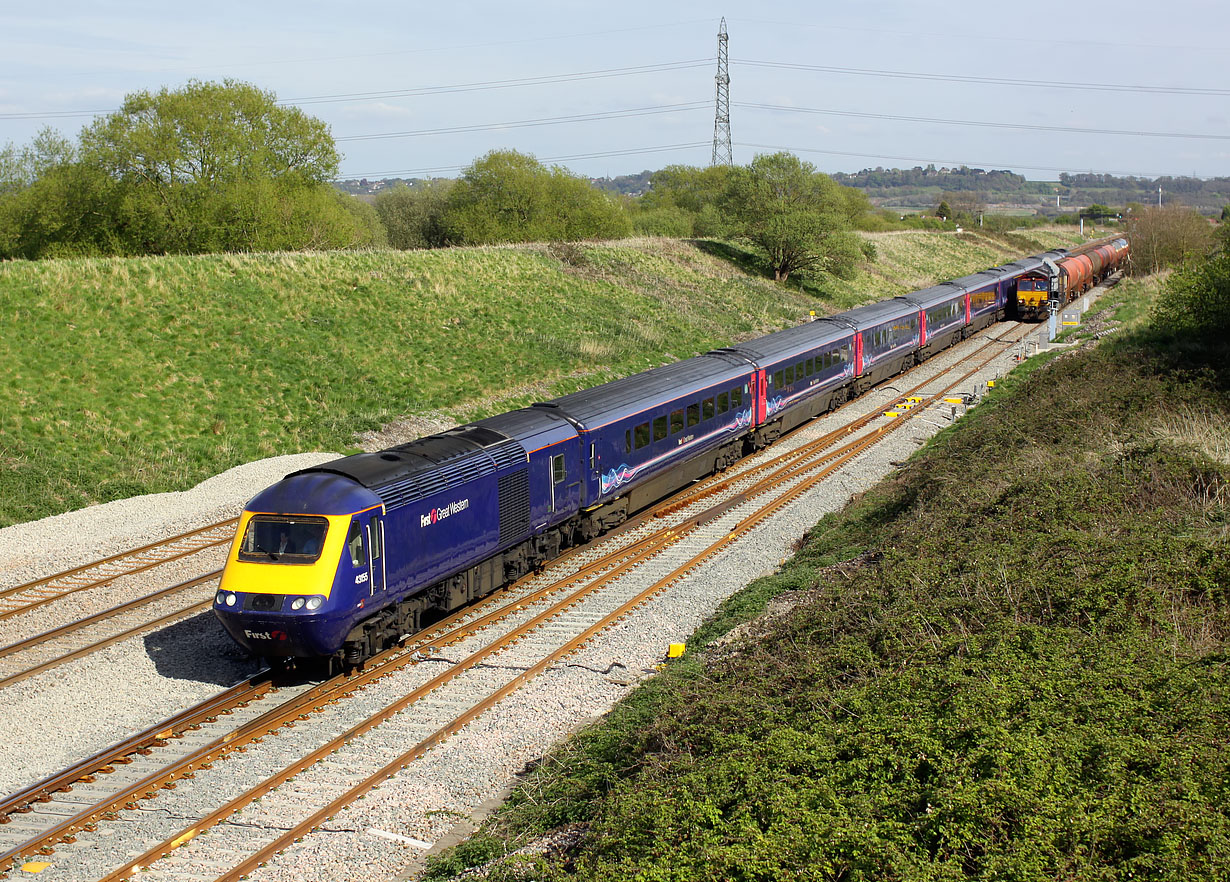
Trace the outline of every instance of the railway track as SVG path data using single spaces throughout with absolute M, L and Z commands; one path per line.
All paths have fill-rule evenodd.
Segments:
M 0 590 L 0 621 L 14 618 L 69 596 L 108 586 L 121 577 L 134 575 L 230 542 L 238 519 L 233 518 L 190 531 L 150 544 L 29 582 Z
M 532 678 L 563 658 L 695 568 L 925 408 L 945 391 L 920 396 L 917 408 L 892 421 L 875 412 L 793 450 L 700 483 L 678 500 L 643 515 L 600 543 L 621 546 L 604 554 L 582 548 L 549 568 L 578 567 L 563 578 L 531 577 L 427 632 L 420 632 L 407 647 L 381 656 L 360 676 L 276 691 L 258 680 L 234 691 L 232 698 L 139 736 L 125 755 L 121 749 L 93 759 L 97 767 L 71 786 L 72 773 L 48 783 L 44 792 L 23 792 L 24 803 L 8 809 L 9 824 L 0 825 L 0 865 L 49 849 L 51 843 L 88 831 L 100 821 L 186 776 L 205 775 L 224 753 L 245 747 L 370 685 L 440 659 L 444 646 L 464 646 L 469 653 L 432 677 L 422 673 L 392 691 L 397 697 L 347 728 L 335 719 L 329 724 L 340 733 L 163 840 L 107 877 L 120 878 L 181 846 L 292 777 L 310 771 L 324 780 L 315 790 L 336 794 L 290 832 L 258 847 L 220 845 L 219 878 L 237 878 L 376 783 L 393 774 Z M 416 723 L 392 739 L 399 744 L 371 747 L 369 739 L 381 740 L 380 724 L 410 711 Z M 45 834 L 14 845 L 39 814 L 60 818 Z M 92 798 L 89 791 L 104 778 L 115 780 L 110 801 Z M 662 578 L 648 579 L 644 564 L 651 559 Z M 357 762 L 365 771 L 363 786 L 354 786 Z M 514 671 L 501 682 L 490 682 L 496 670 Z M 934 381 L 927 380 L 902 395 L 903 400 Z M 195 872 L 204 866 L 195 854 L 190 859 Z M 236 863 L 232 856 L 242 851 L 253 855 Z M 978 350 L 1003 347 L 999 340 Z M 702 501 L 718 499 L 697 512 Z M 372 755 L 385 759 L 373 767 Z
M 166 584 L 175 574 L 164 567 L 178 562 L 177 571 L 196 569 L 188 560 L 230 543 L 236 519 L 232 518 L 174 536 L 167 539 L 0 591 L 0 689 L 123 641 L 207 609 L 221 570 L 215 567 L 196 577 Z M 121 601 L 104 607 L 108 600 Z

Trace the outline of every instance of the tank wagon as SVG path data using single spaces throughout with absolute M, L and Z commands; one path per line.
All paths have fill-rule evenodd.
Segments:
M 1018 318 L 1041 318 L 1047 315 L 1052 301 L 1060 308 L 1103 281 L 1122 266 L 1128 255 L 1128 244 L 1126 238 L 1118 237 L 1098 241 L 1069 252 L 1057 251 L 1038 256 L 1039 263 L 1026 271 L 1016 280 L 1016 303 Z

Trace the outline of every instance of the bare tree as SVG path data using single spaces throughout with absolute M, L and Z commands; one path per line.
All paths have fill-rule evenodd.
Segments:
M 1213 243 L 1213 233 L 1209 223 L 1202 215 L 1187 207 L 1174 205 L 1161 207 L 1150 207 L 1130 213 L 1126 222 L 1131 243 L 1133 273 L 1148 274 L 1179 263 L 1188 257 L 1207 255 Z

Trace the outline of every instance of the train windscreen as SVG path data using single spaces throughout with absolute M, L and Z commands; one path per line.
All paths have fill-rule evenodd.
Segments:
M 240 560 L 250 562 L 277 563 L 309 563 L 319 558 L 329 524 L 325 518 L 305 517 L 294 518 L 264 515 L 256 515 L 249 520 L 238 554 Z

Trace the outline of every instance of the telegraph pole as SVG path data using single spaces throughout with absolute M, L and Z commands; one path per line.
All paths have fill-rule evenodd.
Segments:
M 716 79 L 716 110 L 712 157 L 711 166 L 721 165 L 733 166 L 729 105 L 728 38 L 724 16 L 721 20 L 718 36 L 718 63 Z

